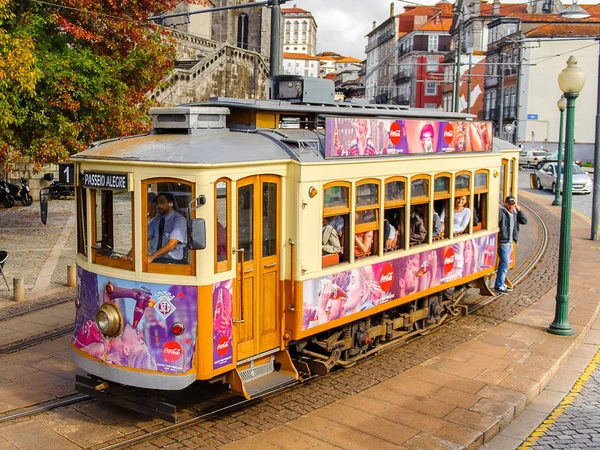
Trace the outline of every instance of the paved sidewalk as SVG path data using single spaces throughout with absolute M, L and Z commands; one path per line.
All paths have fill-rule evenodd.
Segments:
M 511 421 L 525 410 L 527 404 L 543 404 L 549 397 L 561 395 L 551 393 L 554 386 L 561 386 L 568 391 L 575 380 L 566 375 L 552 380 L 559 368 L 577 348 L 596 319 L 600 306 L 600 281 L 597 276 L 600 259 L 600 247 L 588 240 L 589 224 L 574 214 L 572 226 L 573 245 L 570 286 L 570 321 L 576 333 L 571 337 L 558 337 L 545 332 L 554 318 L 555 288 L 551 289 L 536 302 L 506 321 L 478 335 L 469 341 L 409 369 L 375 386 L 264 432 L 224 445 L 222 449 L 371 448 L 447 449 L 474 449 L 489 441 L 500 432 L 510 432 Z M 545 413 L 533 414 L 531 408 L 514 422 L 534 421 L 534 429 Z M 577 356 L 589 361 L 589 347 L 583 346 Z M 522 195 L 540 202 L 545 201 L 534 195 Z M 548 384 L 548 393 L 538 396 Z
M 49 214 L 47 225 L 41 224 L 39 202 L 34 202 L 30 207 L 16 206 L 10 209 L 0 208 L 0 250 L 8 251 L 9 257 L 5 264 L 4 269 L 11 291 L 9 292 L 4 281 L 0 279 L 0 309 L 2 315 L 38 304 L 50 302 L 66 298 L 74 298 L 75 289 L 66 287 L 67 265 L 75 263 L 76 230 L 75 225 L 75 203 L 73 199 L 61 200 L 49 201 Z M 23 276 L 25 287 L 25 302 L 18 304 L 13 301 L 13 277 Z

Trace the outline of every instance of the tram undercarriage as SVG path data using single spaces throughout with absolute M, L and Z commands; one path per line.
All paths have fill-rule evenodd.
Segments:
M 406 341 L 416 336 L 426 334 L 448 321 L 468 314 L 468 306 L 462 303 L 466 296 L 468 288 L 478 288 L 481 293 L 493 295 L 488 288 L 484 277 L 457 288 L 450 294 L 443 291 L 356 321 L 340 328 L 332 329 L 300 341 L 290 342 L 289 349 L 296 368 L 300 372 L 307 374 L 326 375 L 336 366 L 349 367 L 364 358 Z

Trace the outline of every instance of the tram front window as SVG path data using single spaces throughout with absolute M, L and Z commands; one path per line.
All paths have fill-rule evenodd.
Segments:
M 92 208 L 93 216 L 93 234 L 96 244 L 92 246 L 93 252 L 93 263 L 133 270 L 133 265 L 131 255 L 133 229 L 132 210 L 132 195 L 129 191 L 113 190 L 92 190 L 92 199 L 94 203 Z
M 165 182 L 146 183 L 146 193 L 148 202 L 147 213 L 148 220 L 147 231 L 147 247 L 146 252 L 148 264 L 172 264 L 185 265 L 190 264 L 188 251 L 186 247 L 187 241 L 187 219 L 189 215 L 188 207 L 192 197 L 191 192 L 191 186 L 176 182 L 165 181 Z M 156 201 L 154 209 L 154 200 Z

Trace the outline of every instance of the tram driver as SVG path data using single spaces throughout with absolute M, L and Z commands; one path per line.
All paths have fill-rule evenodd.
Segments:
M 185 248 L 187 241 L 187 223 L 185 217 L 175 210 L 175 198 L 173 194 L 169 193 L 159 193 L 157 196 L 157 207 L 158 215 L 148 224 L 148 263 L 177 264 L 185 264 Z

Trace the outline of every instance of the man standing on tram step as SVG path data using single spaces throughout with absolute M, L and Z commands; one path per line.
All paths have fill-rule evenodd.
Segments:
M 178 212 L 174 210 L 175 199 L 172 193 L 159 193 L 157 196 L 157 207 L 158 215 L 152 220 L 148 226 L 148 263 L 179 264 L 185 264 L 184 257 L 184 251 L 187 240 L 187 230 L 186 219 Z
M 500 293 L 506 293 L 512 290 L 512 288 L 507 287 L 505 283 L 508 270 L 511 250 L 513 241 L 516 243 L 518 239 L 520 225 L 527 225 L 527 218 L 516 201 L 514 196 L 510 195 L 506 197 L 504 204 L 500 206 L 499 217 L 498 249 L 499 257 L 499 262 L 495 284 L 495 290 Z

